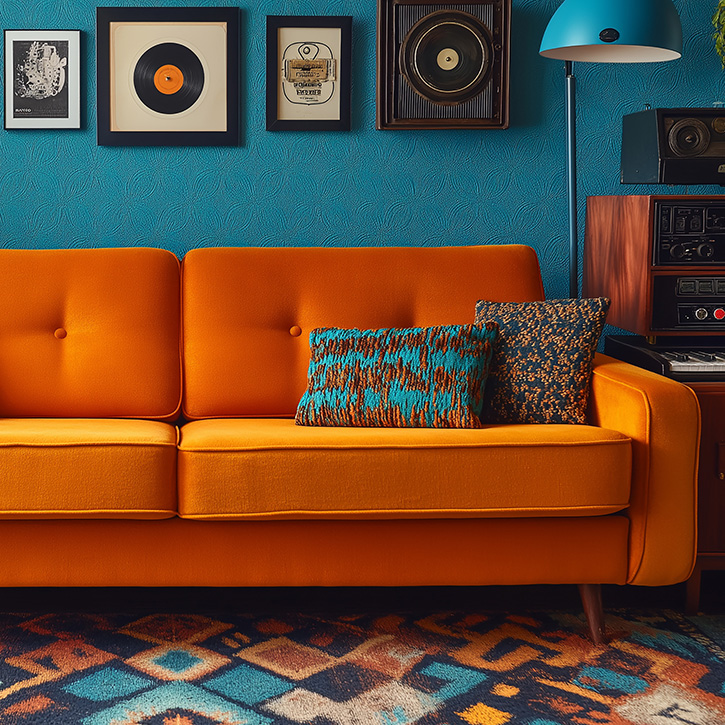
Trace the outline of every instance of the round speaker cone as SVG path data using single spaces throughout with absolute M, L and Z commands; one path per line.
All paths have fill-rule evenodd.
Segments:
M 416 92 L 433 103 L 442 104 L 457 104 L 471 99 L 483 91 L 489 79 L 491 70 L 492 44 L 490 33 L 484 24 L 474 16 L 459 10 L 440 10 L 425 16 L 411 27 L 400 47 L 400 67 L 405 78 Z
M 186 46 L 176 43 L 169 42 L 155 45 L 142 54 L 134 69 L 133 79 L 136 92 L 141 101 L 149 108 L 160 113 L 175 114 L 187 110 L 199 99 L 204 86 L 204 71 L 200 60 L 194 52 Z
M 698 156 L 706 151 L 710 143 L 710 133 L 705 123 L 698 119 L 681 119 L 674 123 L 670 129 L 668 136 L 668 144 L 671 151 L 676 155 L 682 157 Z

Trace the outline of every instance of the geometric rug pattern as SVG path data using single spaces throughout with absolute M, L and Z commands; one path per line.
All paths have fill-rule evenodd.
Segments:
M 438 612 L 413 614 L 323 616 L 315 613 L 280 616 L 236 615 L 219 618 L 190 614 L 125 615 L 121 614 L 0 614 L 0 724 L 7 725 L 423 725 L 725 725 L 725 631 L 722 618 L 684 617 L 674 612 L 607 611 L 608 645 L 591 644 L 582 615 L 567 613 L 529 613 L 525 614 Z

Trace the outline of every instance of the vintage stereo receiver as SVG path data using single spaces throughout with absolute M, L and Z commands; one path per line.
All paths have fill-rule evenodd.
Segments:
M 700 202 L 686 201 L 654 201 L 654 209 L 653 264 L 682 266 L 699 265 L 725 266 L 725 198 L 719 201 L 705 200 Z
M 725 271 L 718 276 L 707 277 L 684 275 L 652 275 L 652 331 L 725 331 Z
M 608 324 L 648 337 L 667 335 L 725 335 L 725 196 L 628 196 L 590 197 L 587 202 L 583 292 L 585 296 L 604 296 L 611 299 Z

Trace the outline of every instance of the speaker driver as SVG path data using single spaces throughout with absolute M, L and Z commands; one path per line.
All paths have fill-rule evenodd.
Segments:
M 669 130 L 668 139 L 669 148 L 676 156 L 683 157 L 699 156 L 706 151 L 710 143 L 710 133 L 706 125 L 702 120 L 691 118 L 684 118 L 675 122 Z
M 442 10 L 428 14 L 412 26 L 401 44 L 399 61 L 402 74 L 413 89 L 421 96 L 434 103 L 445 105 L 459 104 L 476 96 L 484 90 L 490 78 L 493 52 L 490 31 L 479 19 L 463 11 L 457 10 Z

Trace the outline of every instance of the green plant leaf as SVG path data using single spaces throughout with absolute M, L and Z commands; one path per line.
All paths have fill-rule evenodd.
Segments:
M 712 18 L 712 24 L 715 30 L 712 37 L 714 41 L 715 49 L 721 61 L 722 69 L 725 70 L 725 0 L 719 0 Z

